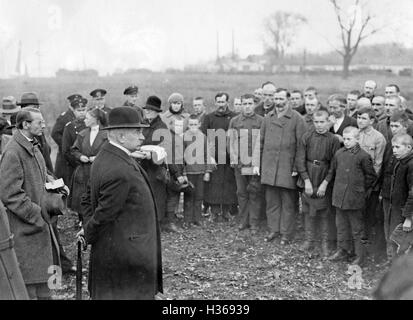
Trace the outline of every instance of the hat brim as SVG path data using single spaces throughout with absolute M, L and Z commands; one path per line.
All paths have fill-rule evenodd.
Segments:
M 142 108 L 145 109 L 152 110 L 158 112 L 158 113 L 162 113 L 163 112 L 162 109 L 161 109 L 158 107 L 150 105 L 146 105 Z
M 21 108 L 17 108 L 15 109 L 11 109 L 13 110 L 7 109 L 0 109 L 0 114 L 13 114 L 17 113 L 21 111 Z
M 35 105 L 39 106 L 44 104 L 39 102 L 33 103 L 29 103 L 23 102 L 25 103 L 19 102 L 15 104 L 18 106 L 23 106 L 21 107 L 31 105 Z
M 100 129 L 103 130 L 107 130 L 124 129 L 133 129 L 146 128 L 150 127 L 150 125 L 144 124 L 138 124 L 134 125 L 128 124 L 124 124 L 126 125 L 120 125 L 108 126 L 104 128 Z

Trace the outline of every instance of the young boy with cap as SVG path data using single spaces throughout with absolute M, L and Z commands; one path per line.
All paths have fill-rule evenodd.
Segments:
M 364 261 L 364 247 L 361 240 L 363 229 L 363 209 L 376 179 L 376 175 L 370 155 L 361 148 L 358 142 L 359 136 L 359 130 L 354 127 L 347 127 L 343 132 L 344 147 L 337 152 L 333 160 L 332 169 L 332 173 L 335 180 L 333 189 L 332 204 L 336 209 L 336 221 L 338 240 L 338 251 L 328 259 L 335 262 L 349 257 L 352 250 L 350 238 L 353 239 L 356 257 L 352 262 L 352 264 L 362 265 Z

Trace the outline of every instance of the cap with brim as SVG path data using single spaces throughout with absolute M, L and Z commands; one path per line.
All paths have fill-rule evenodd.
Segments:
M 104 97 L 107 93 L 107 91 L 103 89 L 97 89 L 93 90 L 90 94 L 93 98 L 99 98 Z
M 128 87 L 126 90 L 125 88 L 124 95 L 129 95 L 138 94 L 139 90 L 137 86 L 132 86 Z
M 22 109 L 21 108 L 20 106 L 17 106 L 15 99 L 12 97 L 5 97 L 7 98 L 3 98 L 2 105 L 2 106 L 0 109 L 0 113 L 3 114 L 13 114 L 18 112 Z
M 139 113 L 136 109 L 129 107 L 126 106 L 122 107 L 115 108 L 109 112 L 109 125 L 102 130 L 126 129 L 134 129 L 145 128 L 149 127 L 149 125 L 142 123 L 142 119 Z
M 38 97 L 36 93 L 24 93 L 21 98 L 21 100 L 17 105 L 22 107 L 32 105 L 42 105 L 42 103 L 40 103 Z

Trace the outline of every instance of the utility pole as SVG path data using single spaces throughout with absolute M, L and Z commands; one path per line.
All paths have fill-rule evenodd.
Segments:
M 216 58 L 217 63 L 220 63 L 220 50 L 219 37 L 219 33 L 217 30 L 217 60 Z
M 21 40 L 19 40 L 18 47 L 18 51 L 17 58 L 16 67 L 15 71 L 18 76 L 22 75 L 21 74 L 21 62 L 22 48 L 22 44 Z

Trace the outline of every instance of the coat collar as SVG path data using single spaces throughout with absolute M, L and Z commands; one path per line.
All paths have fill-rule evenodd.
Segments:
M 412 152 L 404 158 L 398 161 L 400 162 L 404 164 L 405 164 L 411 160 L 413 159 L 413 152 Z
M 32 156 L 34 156 L 34 151 L 35 145 L 26 138 L 20 131 L 21 130 L 16 130 L 16 131 L 13 136 L 16 142 L 20 145 Z M 34 141 L 37 142 L 37 141 L 34 137 Z
M 138 168 L 136 162 L 123 151 L 108 142 L 103 146 L 102 150 L 110 153 L 115 155 L 134 167 L 134 168 L 138 170 Z

